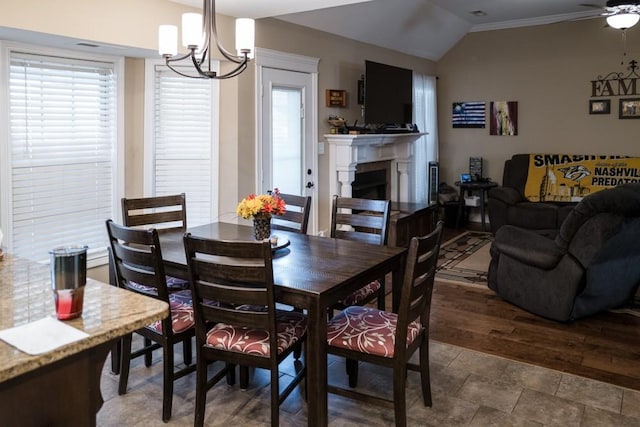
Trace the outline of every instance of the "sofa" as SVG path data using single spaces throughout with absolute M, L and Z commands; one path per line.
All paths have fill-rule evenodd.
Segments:
M 528 311 L 549 319 L 565 322 L 591 315 L 603 310 L 619 307 L 631 302 L 640 284 L 640 211 L 640 183 L 626 184 L 589 194 L 571 211 L 559 230 L 555 239 L 550 239 L 531 230 L 505 225 L 498 229 L 490 249 L 491 259 L 488 274 L 488 286 L 505 300 Z
M 535 231 L 548 237 L 555 237 L 560 226 L 569 213 L 577 203 L 577 201 L 556 201 L 552 200 L 540 201 L 530 201 L 525 195 L 525 186 L 527 182 L 531 154 L 516 154 L 505 161 L 502 180 L 502 185 L 491 189 L 488 193 L 488 212 L 491 230 L 495 234 L 500 227 L 507 224 Z
M 510 225 L 534 231 L 551 238 L 555 237 L 560 227 L 577 203 L 587 195 L 624 184 L 640 182 L 640 157 L 609 155 L 530 154 L 516 154 L 505 161 L 501 186 L 491 189 L 488 194 L 488 206 L 491 229 L 494 234 L 504 225 Z

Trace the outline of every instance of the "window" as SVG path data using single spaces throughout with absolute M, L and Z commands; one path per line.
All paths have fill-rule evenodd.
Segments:
M 89 247 L 89 267 L 106 262 L 106 236 L 104 220 L 114 217 L 115 184 L 117 175 L 115 159 L 118 138 L 117 121 L 117 81 L 119 62 L 103 58 L 93 60 L 73 58 L 74 53 L 33 53 L 25 49 L 10 48 L 4 52 L 8 57 L 9 68 L 7 88 L 7 115 L 8 140 L 2 140 L 1 177 L 2 211 L 2 229 L 6 231 L 9 250 L 16 255 L 38 261 L 48 260 L 48 251 L 57 246 L 85 245 Z
M 217 216 L 217 179 L 218 161 L 217 138 L 218 110 L 218 80 L 213 80 L 182 77 L 156 61 L 147 61 L 147 87 L 146 94 L 152 98 L 153 102 L 147 102 L 145 115 L 148 119 L 145 134 L 149 136 L 145 146 L 145 195 L 156 196 L 185 193 L 187 205 L 187 223 L 189 227 L 208 223 Z

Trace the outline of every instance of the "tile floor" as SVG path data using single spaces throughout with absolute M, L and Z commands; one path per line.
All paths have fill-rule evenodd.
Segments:
M 418 372 L 409 372 L 407 396 L 408 422 L 410 426 L 599 426 L 640 426 L 640 392 L 449 345 L 432 341 L 430 347 L 433 407 L 427 408 L 422 404 Z M 117 396 L 117 377 L 109 371 L 110 363 L 106 363 L 102 378 L 102 390 L 105 403 L 98 415 L 98 426 L 161 426 L 162 367 L 159 354 L 150 368 L 145 368 L 141 358 L 133 362 L 127 395 Z M 209 391 L 207 400 L 206 425 L 215 426 L 219 425 L 252 427 L 269 425 L 269 377 L 267 371 L 255 370 L 249 390 L 243 391 L 237 386 L 228 386 L 224 380 Z M 330 395 L 329 400 L 329 426 L 394 426 L 393 411 Z M 195 373 L 175 382 L 172 418 L 168 425 L 193 426 Z M 280 408 L 281 426 L 305 426 L 307 420 L 306 407 L 300 391 L 296 389 Z M 392 390 L 390 371 L 369 365 L 360 365 L 359 387 L 381 391 Z M 331 383 L 346 385 L 345 363 L 337 358 L 329 358 L 329 379 Z M 295 369 L 291 359 L 282 364 L 281 375 L 288 376 Z M 177 353 L 176 360 L 182 360 Z

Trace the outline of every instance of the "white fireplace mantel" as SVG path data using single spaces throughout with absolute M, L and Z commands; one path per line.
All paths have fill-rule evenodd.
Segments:
M 330 196 L 339 195 L 343 197 L 352 197 L 352 184 L 355 178 L 356 164 L 390 160 L 392 169 L 390 186 L 391 190 L 391 200 L 397 202 L 410 202 L 411 192 L 411 177 L 414 152 L 413 143 L 428 133 L 401 133 L 399 134 L 359 134 L 355 135 L 335 134 L 328 134 L 324 136 L 329 145 L 330 179 Z

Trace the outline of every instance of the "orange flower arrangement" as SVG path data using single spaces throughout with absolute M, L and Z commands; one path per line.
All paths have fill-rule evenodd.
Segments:
M 286 205 L 283 199 L 281 199 L 279 189 L 275 188 L 274 191 L 267 194 L 256 195 L 252 194 L 242 200 L 238 205 L 236 211 L 238 215 L 245 219 L 254 218 L 269 218 L 273 215 L 283 215 L 286 210 Z

